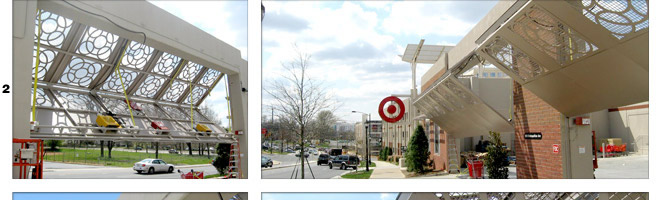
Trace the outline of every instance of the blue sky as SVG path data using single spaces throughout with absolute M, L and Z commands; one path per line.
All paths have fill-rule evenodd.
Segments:
M 247 1 L 153 1 L 149 1 L 153 4 L 192 24 L 200 29 L 233 46 L 241 51 L 241 55 L 243 59 L 247 60 Z M 225 86 L 226 79 L 222 79 L 212 91 L 203 103 L 208 105 L 218 113 L 223 122 L 222 125 L 227 127 L 228 122 L 227 115 L 227 102 L 225 98 L 226 93 Z
M 13 200 L 115 200 L 119 197 L 120 193 L 13 193 Z
M 377 107 L 381 99 L 392 94 L 408 94 L 411 87 L 411 67 L 397 56 L 403 53 L 407 44 L 418 44 L 420 39 L 426 39 L 425 44 L 456 45 L 498 1 L 402 1 L 392 2 L 372 1 L 362 2 L 354 1 L 346 2 L 326 1 L 322 2 L 312 1 L 265 1 L 266 12 L 262 27 L 262 73 L 264 90 L 270 81 L 282 79 L 282 64 L 292 60 L 293 54 L 293 44 L 311 55 L 311 77 L 324 81 L 329 93 L 341 106 L 336 110 L 335 115 L 348 122 L 360 121 L 361 115 L 351 113 L 352 109 L 377 115 Z M 420 77 L 432 66 L 419 64 L 417 68 L 417 85 L 420 90 Z M 270 111 L 264 106 L 274 102 L 266 92 L 262 92 L 263 102 L 263 115 Z
M 262 193 L 262 200 L 336 200 L 340 199 L 345 200 L 395 200 L 398 193 Z

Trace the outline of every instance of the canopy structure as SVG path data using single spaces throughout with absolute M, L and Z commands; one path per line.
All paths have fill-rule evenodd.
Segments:
M 430 64 L 434 64 L 440 57 L 444 53 L 448 52 L 454 46 L 440 45 L 433 45 L 411 44 L 407 44 L 405 51 L 402 56 L 401 54 L 402 61 L 411 63 L 415 62 L 417 63 Z
M 513 128 L 509 121 L 487 104 L 478 96 L 473 92 L 462 84 L 455 76 L 449 74 L 424 91 L 413 104 L 430 119 L 440 126 L 448 133 L 453 135 L 458 138 L 485 135 L 490 131 L 505 132 L 512 132 Z
M 198 107 L 218 83 L 228 74 L 237 74 L 244 63 L 238 50 L 147 2 L 133 1 L 123 4 L 108 2 L 62 2 L 39 2 L 35 22 L 32 77 L 38 79 L 37 89 L 36 108 L 38 126 L 30 134 L 30 138 L 62 139 L 156 141 L 215 143 L 231 143 L 235 141 L 234 136 L 202 114 Z M 123 12 L 133 12 L 135 18 L 146 17 L 153 19 L 135 19 L 132 23 L 167 22 L 173 33 L 158 33 L 160 27 L 150 27 L 153 29 L 135 31 L 112 24 L 105 20 L 84 11 L 87 3 L 103 7 L 105 12 L 117 11 L 108 15 L 126 16 Z M 104 128 L 96 125 L 97 114 L 114 113 L 123 124 L 123 128 Z M 180 35 L 191 37 L 181 39 L 182 46 L 161 37 Z M 151 122 L 162 122 L 169 130 L 152 129 Z M 212 132 L 200 132 L 193 128 L 199 124 L 206 125 Z M 35 64 L 39 55 L 38 71 L 35 75 Z M 87 18 L 94 18 L 105 23 L 97 23 Z M 198 49 L 191 51 L 190 47 L 198 44 Z M 114 20 L 132 20 L 128 17 Z M 184 33 L 181 28 L 188 28 Z
M 648 52 L 649 44 L 648 0 L 618 1 L 606 1 L 590 0 L 588 1 L 529 1 L 511 15 L 504 15 L 500 18 L 508 19 L 477 48 L 476 52 L 506 73 L 516 81 L 558 110 L 566 116 L 575 116 L 603 109 L 636 103 L 648 100 Z

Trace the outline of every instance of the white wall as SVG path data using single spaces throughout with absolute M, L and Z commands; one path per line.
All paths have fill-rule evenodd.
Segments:
M 608 112 L 610 137 L 622 139 L 623 143 L 627 144 L 629 151 L 640 153 L 647 154 L 648 144 L 648 138 L 649 132 L 648 128 L 649 108 L 641 108 L 643 109 L 638 109 L 619 111 Z

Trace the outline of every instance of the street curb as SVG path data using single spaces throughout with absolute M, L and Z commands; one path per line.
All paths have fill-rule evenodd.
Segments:
M 182 168 L 188 168 L 199 167 L 211 165 L 212 164 L 200 164 L 196 165 L 175 165 L 175 167 Z
M 262 171 L 264 171 L 276 169 L 285 168 L 299 165 L 299 163 L 295 164 L 293 164 L 280 166 L 276 166 L 268 168 L 262 168 Z M 310 161 L 307 163 L 314 163 L 317 161 Z
M 332 177 L 331 179 L 342 179 L 342 176 L 349 173 L 354 172 L 354 170 L 350 170 L 350 171 L 345 172 L 337 176 Z

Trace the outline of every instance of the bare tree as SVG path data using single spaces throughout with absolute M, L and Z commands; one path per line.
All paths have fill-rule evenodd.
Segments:
M 205 102 L 203 102 L 198 108 L 201 113 L 202 114 L 210 120 L 220 126 L 222 125 L 222 120 L 218 112 L 214 110 Z
M 334 127 L 338 119 L 330 110 L 324 110 L 319 112 L 314 121 L 314 133 L 310 134 L 313 138 L 320 139 L 321 142 L 331 139 L 335 139 L 339 136 Z
M 311 122 L 319 111 L 331 108 L 332 104 L 330 97 L 327 93 L 321 82 L 311 79 L 309 75 L 310 61 L 311 55 L 301 52 L 294 44 L 294 49 L 296 54 L 292 61 L 282 64 L 282 68 L 288 73 L 282 76 L 283 80 L 274 80 L 266 91 L 276 101 L 273 105 L 275 110 L 285 117 L 293 120 L 297 126 L 299 134 L 299 141 L 302 148 L 301 155 L 301 169 L 304 169 L 304 153 L 303 149 L 307 128 L 310 128 Z M 301 178 L 304 179 L 304 170 L 301 170 Z

